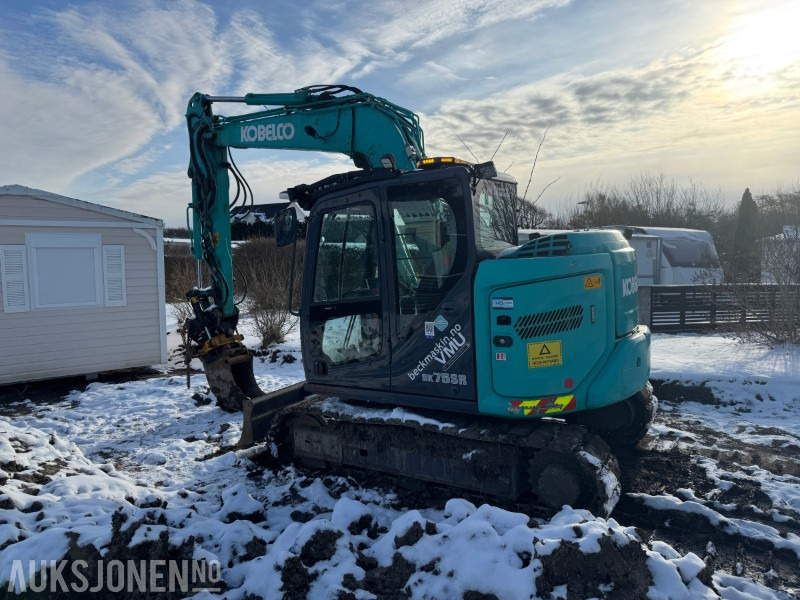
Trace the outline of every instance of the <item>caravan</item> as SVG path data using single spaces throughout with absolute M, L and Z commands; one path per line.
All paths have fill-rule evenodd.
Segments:
M 702 283 L 722 283 L 723 275 L 712 236 L 708 231 L 682 228 L 622 226 L 611 227 L 630 234 L 629 242 L 636 252 L 638 286 L 679 284 L 688 285 Z M 525 229 L 519 231 L 519 241 L 522 243 L 538 236 L 564 232 L 566 230 L 535 230 Z

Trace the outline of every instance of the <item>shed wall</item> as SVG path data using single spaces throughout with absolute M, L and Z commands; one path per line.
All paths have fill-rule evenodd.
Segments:
M 163 278 L 163 270 L 158 268 L 160 235 L 156 227 L 84 209 L 26 196 L 0 196 L 0 245 L 24 245 L 27 233 L 89 233 L 102 235 L 102 245 L 118 244 L 125 246 L 126 305 L 119 307 L 103 306 L 43 309 L 9 313 L 4 312 L 0 287 L 0 384 L 4 384 L 75 375 L 91 374 L 109 370 L 157 364 L 164 360 L 163 326 L 163 283 L 159 286 L 159 272 Z M 1 224 L 9 220 L 64 221 L 64 226 L 39 227 Z M 91 227 L 91 221 L 120 224 L 116 227 Z M 133 229 L 148 233 L 150 240 Z M 76 221 L 76 225 L 69 225 L 68 220 Z

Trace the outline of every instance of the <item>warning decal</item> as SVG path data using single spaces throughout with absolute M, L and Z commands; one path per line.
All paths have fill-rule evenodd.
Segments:
M 527 346 L 528 362 L 528 368 L 539 368 L 563 365 L 561 340 L 553 340 L 544 342 L 530 343 Z
M 602 286 L 602 275 L 597 275 L 595 276 L 588 276 L 584 277 L 584 289 L 600 289 Z
M 576 406 L 575 395 L 567 395 L 556 397 L 519 401 L 511 401 L 510 404 L 514 412 L 521 410 L 524 416 L 538 416 L 575 410 Z

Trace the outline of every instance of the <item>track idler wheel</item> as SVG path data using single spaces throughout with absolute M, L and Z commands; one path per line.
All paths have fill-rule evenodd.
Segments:
M 619 481 L 620 473 L 618 463 L 605 442 L 597 436 L 588 432 L 582 428 L 572 425 L 573 431 L 565 432 L 570 434 L 579 429 L 583 436 L 574 446 L 569 439 L 570 435 L 560 436 L 567 439 L 556 439 L 552 447 L 539 450 L 529 462 L 528 472 L 531 489 L 543 506 L 558 511 L 565 505 L 578 509 L 587 509 L 597 516 L 606 517 L 611 513 L 619 498 L 620 490 Z
M 599 409 L 584 411 L 577 414 L 577 423 L 582 424 L 602 437 L 612 446 L 632 446 L 645 437 L 656 414 L 658 403 L 657 399 L 652 393 L 652 388 L 648 382 L 646 387 L 635 394 L 617 403 Z
M 582 475 L 575 465 L 554 463 L 545 466 L 538 475 L 536 485 L 539 499 L 548 507 L 557 509 L 565 505 L 577 505 L 582 495 L 583 479 Z

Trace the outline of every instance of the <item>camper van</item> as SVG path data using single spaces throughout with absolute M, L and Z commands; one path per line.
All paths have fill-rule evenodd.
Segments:
M 723 275 L 712 236 L 708 231 L 680 228 L 624 226 L 607 227 L 626 232 L 629 236 L 629 242 L 636 252 L 638 284 L 642 286 L 679 284 L 688 285 L 702 283 L 721 283 Z M 567 230 L 521 229 L 519 233 L 519 242 L 523 243 L 537 236 L 561 233 Z

